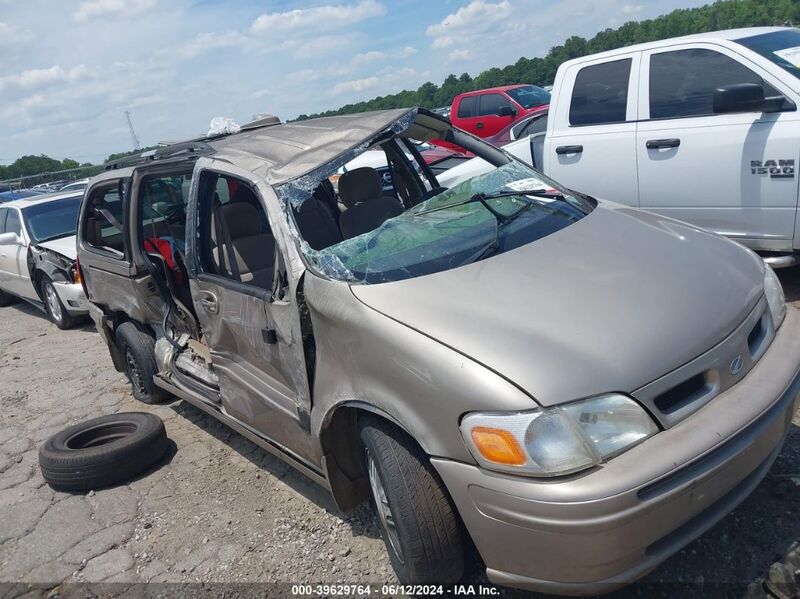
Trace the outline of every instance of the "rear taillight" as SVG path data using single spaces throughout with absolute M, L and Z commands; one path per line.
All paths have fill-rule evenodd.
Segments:
M 80 263 L 79 258 L 76 258 L 75 266 L 71 274 L 74 284 L 81 284 L 83 291 L 87 298 L 89 296 L 88 292 L 83 275 Z

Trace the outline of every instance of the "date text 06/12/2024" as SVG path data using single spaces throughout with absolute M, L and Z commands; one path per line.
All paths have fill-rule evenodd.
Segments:
M 319 585 L 305 584 L 297 584 L 291 586 L 291 594 L 297 596 L 334 596 L 339 595 L 346 596 L 369 596 L 374 594 L 380 596 L 484 596 L 495 596 L 500 594 L 500 590 L 494 586 L 469 584 L 448 586 L 442 585 L 414 585 L 392 584 L 373 585 L 369 584 L 323 584 Z

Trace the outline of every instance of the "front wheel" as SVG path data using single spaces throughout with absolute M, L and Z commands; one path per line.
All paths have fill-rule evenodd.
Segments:
M 43 276 L 41 280 L 41 293 L 48 316 L 53 323 L 60 329 L 64 330 L 70 328 L 75 322 L 74 318 L 70 316 L 60 299 L 51 280 L 47 276 Z
M 465 548 L 460 521 L 444 485 L 430 463 L 428 457 L 412 438 L 398 428 L 379 419 L 369 417 L 362 423 L 360 436 L 365 448 L 365 465 L 376 510 L 391 563 L 401 583 L 408 584 L 454 584 L 463 576 Z

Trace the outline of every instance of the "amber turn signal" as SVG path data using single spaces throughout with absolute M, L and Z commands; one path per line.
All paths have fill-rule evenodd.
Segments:
M 485 427 L 476 427 L 471 430 L 471 436 L 475 446 L 485 459 L 496 463 L 517 466 L 523 466 L 527 460 L 526 456 L 516 439 L 510 432 L 500 429 Z

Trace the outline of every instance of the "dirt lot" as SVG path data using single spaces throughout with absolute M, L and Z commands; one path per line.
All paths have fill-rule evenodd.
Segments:
M 0 581 L 0 596 L 23 596 L 35 582 L 41 591 L 66 583 L 106 582 L 105 592 L 135 594 L 131 582 L 231 583 L 394 582 L 377 526 L 366 505 L 349 514 L 339 513 L 324 490 L 195 408 L 181 402 L 151 407 L 133 401 L 124 377 L 114 371 L 102 341 L 90 326 L 61 332 L 31 306 L 21 305 L 0 309 Z M 644 579 L 657 587 L 637 586 L 619 595 L 640 595 L 656 589 L 667 595 L 676 583 L 691 583 L 688 592 L 744 594 L 747 585 L 772 570 L 772 579 L 790 578 L 800 563 L 784 557 L 800 536 L 800 421 L 796 416 L 787 444 L 765 481 L 733 514 Z M 46 438 L 68 424 L 99 415 L 128 410 L 149 410 L 163 418 L 174 447 L 157 467 L 126 486 L 79 495 L 56 493 L 44 484 L 37 465 L 37 448 Z M 789 297 L 800 308 L 800 270 L 781 273 Z M 221 596 L 232 591 L 230 585 L 192 587 L 191 595 L 207 592 Z M 473 582 L 483 581 L 478 562 L 473 563 Z M 84 588 L 65 584 L 60 591 Z M 763 594 L 751 585 L 752 596 Z

